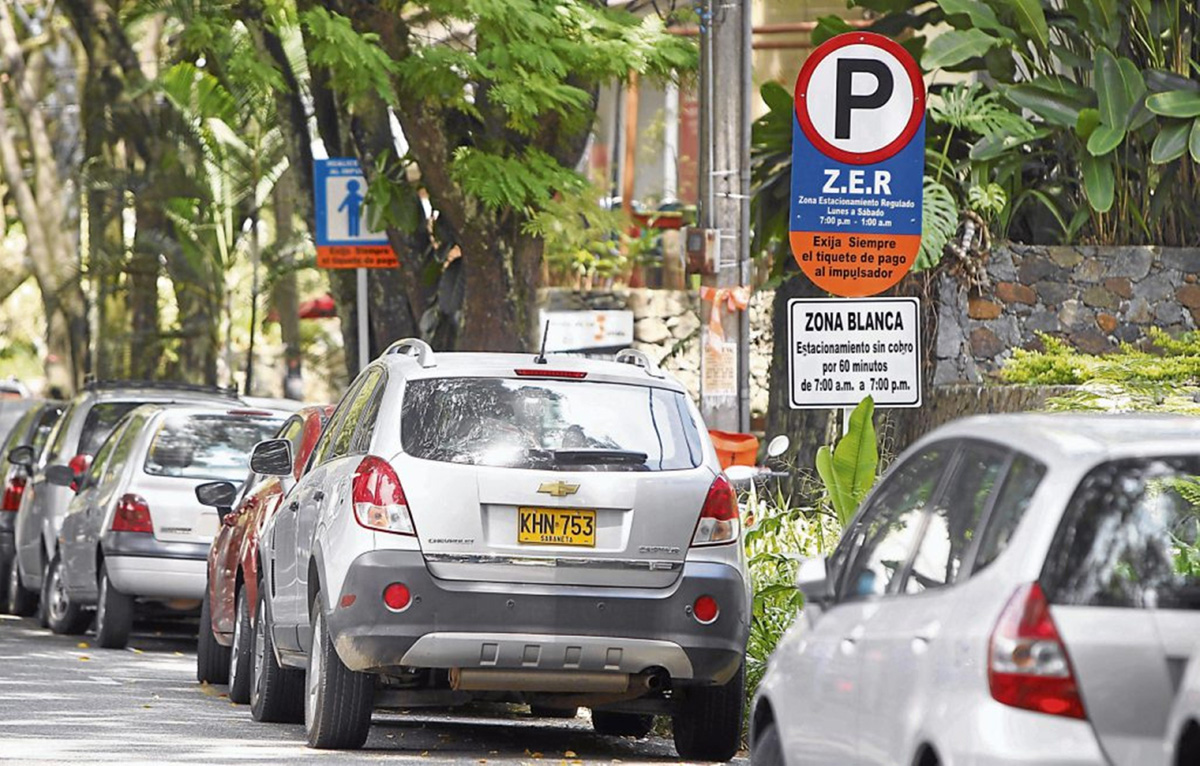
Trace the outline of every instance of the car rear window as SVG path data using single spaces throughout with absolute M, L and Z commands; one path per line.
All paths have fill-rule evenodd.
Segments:
M 1200 456 L 1166 456 L 1150 458 L 1125 459 L 1104 463 L 1088 473 L 1078 487 L 1063 518 L 1043 570 L 1042 584 L 1052 603 L 1105 607 L 1200 609 Z
M 278 430 L 283 418 L 257 417 L 220 414 L 201 414 L 197 415 L 167 414 L 150 444 L 144 467 L 145 473 L 152 475 L 199 479 L 242 481 L 247 477 L 250 452 L 258 442 L 271 438 Z
M 131 410 L 140 405 L 140 402 L 102 402 L 94 405 L 89 411 L 85 418 L 76 454 L 95 455 L 99 448 L 112 432 L 120 419 Z
M 700 437 L 681 393 L 646 386 L 572 381 L 530 381 L 493 378 L 438 378 L 409 381 L 406 385 L 402 410 L 402 444 L 405 452 L 417 458 L 470 465 L 574 471 L 660 471 L 696 468 L 702 460 Z

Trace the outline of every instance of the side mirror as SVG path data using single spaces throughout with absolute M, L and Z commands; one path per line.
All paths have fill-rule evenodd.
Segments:
M 198 485 L 194 491 L 198 502 L 202 505 L 216 508 L 219 518 L 224 519 L 231 510 L 237 496 L 237 487 L 229 481 L 214 481 Z
M 790 440 L 788 436 L 783 433 L 772 438 L 768 443 L 766 451 L 767 457 L 772 458 L 778 457 L 786 453 L 790 446 Z
M 796 579 L 796 586 L 804 596 L 806 605 L 811 605 L 823 607 L 829 604 L 833 599 L 832 585 L 828 577 L 828 563 L 825 555 L 801 560 L 798 569 Z
M 285 439 L 271 439 L 260 442 L 255 446 L 251 455 L 250 464 L 251 471 L 257 474 L 282 477 L 291 475 L 293 470 L 293 460 L 290 440 Z
M 47 482 L 53 485 L 65 487 L 69 487 L 74 485 L 77 477 L 73 469 L 65 465 L 51 465 L 46 467 L 44 474 Z
M 8 453 L 7 458 L 10 463 L 24 468 L 28 470 L 32 468 L 35 460 L 35 456 L 33 447 L 29 445 L 21 445 L 13 449 Z

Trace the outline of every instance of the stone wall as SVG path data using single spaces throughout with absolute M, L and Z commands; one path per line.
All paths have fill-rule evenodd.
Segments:
M 1138 343 L 1153 326 L 1174 333 L 1196 329 L 1200 322 L 1200 249 L 1143 247 L 1039 246 L 997 246 L 986 265 L 991 283 L 980 290 L 968 290 L 960 278 L 944 273 L 939 279 L 939 302 L 934 385 L 982 381 L 992 377 L 1015 348 L 1040 348 L 1038 332 L 1061 337 L 1082 351 L 1098 354 L 1113 350 L 1122 342 Z
M 635 323 L 634 347 L 644 351 L 679 380 L 699 400 L 701 319 L 699 296 L 693 291 L 660 290 L 639 288 L 604 291 L 576 291 L 563 288 L 548 288 L 539 292 L 539 307 L 551 310 L 610 309 L 627 309 L 633 312 Z M 769 370 L 772 354 L 771 312 L 773 292 L 764 291 L 753 295 L 749 306 L 750 318 L 751 354 L 750 361 L 751 411 L 754 416 L 764 415 L 768 404 Z

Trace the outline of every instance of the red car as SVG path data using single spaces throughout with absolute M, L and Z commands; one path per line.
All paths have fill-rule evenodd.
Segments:
M 333 409 L 330 405 L 303 407 L 285 421 L 276 438 L 287 439 L 292 444 L 293 472 L 291 478 L 251 474 L 236 506 L 231 509 L 219 509 L 223 519 L 208 556 L 208 586 L 202 605 L 198 639 L 197 677 L 200 682 L 229 683 L 229 699 L 240 704 L 250 701 L 252 680 L 252 645 L 254 612 L 258 603 L 258 535 L 264 524 L 278 509 L 287 490 L 300 477 Z M 231 484 L 225 489 L 234 497 L 234 488 Z

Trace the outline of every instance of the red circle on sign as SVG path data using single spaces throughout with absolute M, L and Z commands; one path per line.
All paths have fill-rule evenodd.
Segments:
M 876 33 L 864 32 L 852 32 L 835 36 L 818 47 L 805 61 L 798 77 L 794 93 L 794 109 L 801 128 L 812 144 L 823 154 L 837 161 L 860 165 L 880 162 L 896 154 L 909 143 L 918 131 L 924 115 L 925 89 L 920 70 L 912 56 L 901 46 L 890 38 Z M 913 107 L 905 128 L 895 140 L 880 149 L 865 153 L 850 152 L 832 145 L 817 131 L 808 114 L 807 108 L 801 108 L 806 101 L 808 87 L 814 70 L 828 55 L 842 48 L 858 43 L 878 47 L 891 54 L 904 68 L 910 79 L 913 95 Z

